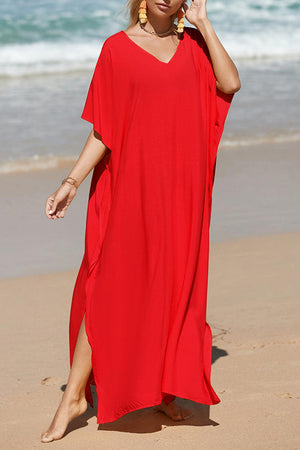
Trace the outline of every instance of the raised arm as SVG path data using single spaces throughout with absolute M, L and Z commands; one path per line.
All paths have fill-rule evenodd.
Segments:
M 183 4 L 186 19 L 200 31 L 205 41 L 208 48 L 214 72 L 217 80 L 216 85 L 219 90 L 228 94 L 237 92 L 241 88 L 241 84 L 236 66 L 231 59 L 215 33 L 212 25 L 207 16 L 206 6 L 207 0 L 192 0 L 190 9 L 186 3 Z
M 60 186 L 56 192 L 55 192 L 47 199 L 45 211 L 47 217 L 50 219 L 64 218 L 66 210 L 75 196 L 77 191 L 77 189 L 82 182 L 103 157 L 106 151 L 106 147 L 102 142 L 99 135 L 93 130 L 92 130 L 80 155 L 77 161 L 73 167 L 67 178 L 71 176 L 70 183 L 66 182 Z M 72 186 L 73 180 L 75 180 L 75 184 Z

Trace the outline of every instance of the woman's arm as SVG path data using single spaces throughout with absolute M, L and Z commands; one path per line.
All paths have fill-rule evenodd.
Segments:
M 241 88 L 241 84 L 236 66 L 231 59 L 215 33 L 212 25 L 207 16 L 206 5 L 206 0 L 193 0 L 189 9 L 185 3 L 184 6 L 186 19 L 200 31 L 207 45 L 212 63 L 217 82 L 216 81 L 217 88 L 223 92 L 228 94 L 237 92 Z
M 77 161 L 68 176 L 75 178 L 78 182 L 78 187 L 90 172 L 98 163 L 104 155 L 106 151 L 106 147 L 101 140 L 101 137 L 96 131 L 92 130 L 88 137 L 87 141 Z
M 76 180 L 76 186 L 66 183 L 60 186 L 58 190 L 49 197 L 46 202 L 46 216 L 50 219 L 62 218 L 65 216 L 65 212 L 71 202 L 76 195 L 77 189 L 82 182 L 103 157 L 107 148 L 102 142 L 98 133 L 92 130 L 80 155 L 77 161 L 68 176 Z

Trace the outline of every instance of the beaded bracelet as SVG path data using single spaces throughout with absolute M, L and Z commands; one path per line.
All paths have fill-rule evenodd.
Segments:
M 70 177 L 68 177 L 64 179 L 63 179 L 61 184 L 68 183 L 77 188 L 78 188 L 78 182 L 75 178 L 68 176 Z M 70 180 L 72 181 L 69 181 Z

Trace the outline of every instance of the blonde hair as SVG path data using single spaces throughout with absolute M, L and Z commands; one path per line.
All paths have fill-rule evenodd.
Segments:
M 131 26 L 135 25 L 138 21 L 139 20 L 138 13 L 140 6 L 141 0 L 127 0 L 127 2 L 125 6 L 122 10 L 122 11 L 126 10 L 127 16 L 129 16 L 129 26 Z M 174 21 L 177 15 L 177 12 L 171 16 L 171 22 L 174 23 Z

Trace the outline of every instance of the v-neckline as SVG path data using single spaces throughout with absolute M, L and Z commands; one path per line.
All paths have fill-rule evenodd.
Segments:
M 174 54 L 172 56 L 168 62 L 163 61 L 159 59 L 154 55 L 143 48 L 131 39 L 127 33 L 123 30 L 121 30 L 121 33 L 125 35 L 128 41 L 130 41 L 133 45 L 141 50 L 144 54 L 148 55 L 153 58 L 159 63 L 166 65 L 169 65 L 175 58 L 178 53 L 181 46 L 184 40 L 184 39 L 183 35 L 179 40 L 179 43 Z

